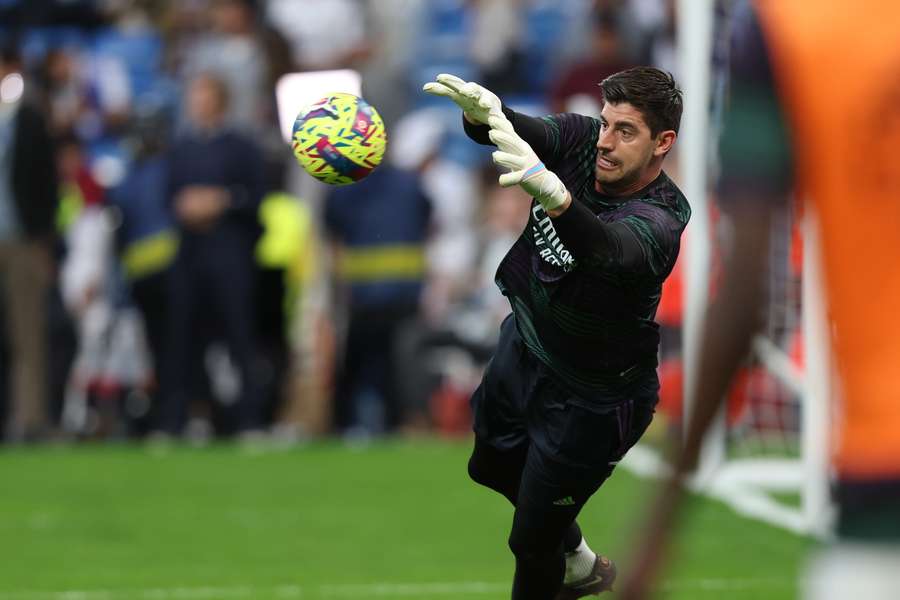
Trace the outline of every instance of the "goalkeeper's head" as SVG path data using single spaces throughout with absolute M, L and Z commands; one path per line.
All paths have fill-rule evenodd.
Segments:
M 600 119 L 601 127 L 597 143 L 598 152 L 595 168 L 597 190 L 616 195 L 628 194 L 645 186 L 658 176 L 663 160 L 677 138 L 682 111 L 682 94 L 671 74 L 653 67 L 636 67 L 609 76 L 600 83 L 604 98 Z

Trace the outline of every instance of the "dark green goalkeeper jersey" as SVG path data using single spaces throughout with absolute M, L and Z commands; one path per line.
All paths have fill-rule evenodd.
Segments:
M 685 197 L 664 172 L 642 190 L 626 197 L 610 197 L 595 191 L 595 167 L 600 121 L 577 114 L 559 114 L 536 119 L 504 109 L 518 134 L 529 143 L 547 167 L 559 176 L 574 198 L 570 209 L 553 219 L 533 200 L 529 224 L 501 263 L 495 280 L 512 305 L 520 335 L 530 350 L 574 392 L 587 402 L 602 404 L 617 403 L 629 395 L 657 391 L 658 324 L 654 321 L 663 282 L 673 268 L 679 251 L 681 234 L 691 214 Z M 487 127 L 465 124 L 466 131 L 476 142 L 489 144 Z

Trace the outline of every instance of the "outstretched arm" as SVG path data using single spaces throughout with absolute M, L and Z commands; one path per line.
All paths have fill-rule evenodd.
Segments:
M 493 92 L 474 82 L 467 82 L 453 75 L 440 73 L 433 82 L 426 83 L 422 90 L 432 95 L 446 97 L 458 105 L 463 111 L 463 122 L 465 131 L 472 140 L 483 145 L 491 145 L 489 120 L 491 116 L 505 116 L 512 125 L 516 133 L 522 137 L 536 152 L 539 156 L 544 157 L 549 146 L 546 127 L 540 119 L 521 114 L 503 106 L 500 100 Z
M 541 160 L 546 161 L 550 150 L 551 144 L 546 125 L 541 119 L 516 112 L 503 105 L 502 110 L 503 114 L 511 124 L 516 134 L 529 144 Z M 482 145 L 494 145 L 489 136 L 490 126 L 477 124 L 464 117 L 464 129 L 469 138 Z
M 602 221 L 584 205 L 573 201 L 570 193 L 556 174 L 547 169 L 539 157 L 526 141 L 520 137 L 506 118 L 491 116 L 489 138 L 499 149 L 492 155 L 495 163 L 511 170 L 499 177 L 499 184 L 505 187 L 519 185 L 539 202 L 554 221 L 554 227 L 560 238 L 580 263 L 608 263 L 630 268 L 637 268 L 650 261 L 630 224 L 625 222 L 606 223 Z M 665 241 L 661 239 L 659 246 L 666 246 Z
M 463 110 L 464 128 L 469 137 L 479 143 L 497 145 L 498 151 L 493 153 L 494 162 L 511 170 L 500 176 L 500 184 L 505 187 L 519 185 L 540 203 L 549 215 L 555 219 L 554 225 L 560 237 L 578 260 L 586 262 L 608 261 L 628 267 L 634 267 L 648 258 L 635 234 L 627 224 L 621 223 L 608 224 L 601 221 L 587 208 L 572 202 L 571 195 L 559 177 L 545 167 L 544 162 L 550 153 L 551 140 L 545 123 L 540 119 L 521 114 L 503 106 L 496 95 L 474 82 L 466 82 L 452 75 L 442 74 L 437 76 L 436 81 L 425 84 L 423 90 L 430 94 L 449 98 Z

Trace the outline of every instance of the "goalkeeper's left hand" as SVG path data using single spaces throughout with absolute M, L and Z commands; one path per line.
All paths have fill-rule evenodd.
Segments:
M 528 193 L 536 199 L 551 216 L 555 216 L 567 208 L 572 199 L 566 187 L 556 174 L 546 168 L 529 144 L 518 135 L 505 115 L 490 115 L 488 122 L 491 128 L 489 134 L 490 140 L 499 148 L 491 155 L 495 164 L 509 168 L 510 172 L 502 174 L 499 179 L 500 185 L 504 187 L 519 185 Z
M 441 74 L 436 77 L 436 81 L 427 83 L 423 87 L 423 91 L 430 94 L 449 98 L 460 107 L 470 122 L 487 125 L 491 115 L 502 115 L 502 105 L 500 100 L 493 92 L 474 82 L 467 82 L 452 74 Z

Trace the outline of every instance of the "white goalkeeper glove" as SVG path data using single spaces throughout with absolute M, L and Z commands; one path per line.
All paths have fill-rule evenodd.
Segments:
M 467 82 L 453 75 L 447 74 L 441 74 L 436 77 L 436 81 L 427 83 L 423 87 L 423 91 L 433 95 L 447 97 L 457 104 L 471 120 L 483 124 L 488 124 L 488 119 L 490 115 L 502 116 L 501 102 L 494 93 L 474 82 Z
M 492 154 L 493 162 L 498 165 L 509 168 L 510 172 L 502 174 L 499 178 L 499 183 L 503 188 L 519 184 L 524 190 L 538 201 L 548 213 L 565 205 L 569 198 L 569 192 L 557 175 L 546 168 L 529 144 L 518 135 L 504 114 L 499 116 L 492 115 L 489 119 L 491 130 L 489 134 L 490 140 L 500 149 Z

